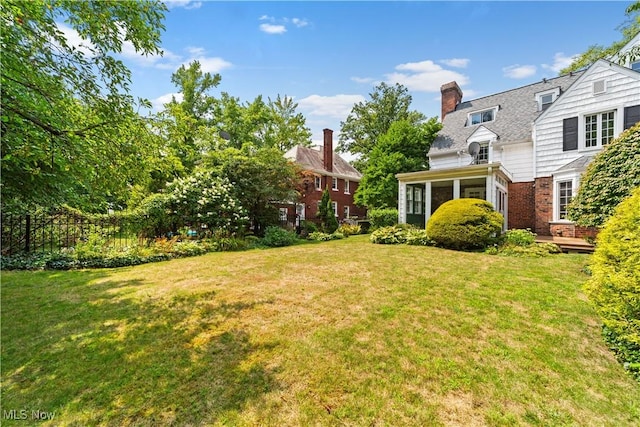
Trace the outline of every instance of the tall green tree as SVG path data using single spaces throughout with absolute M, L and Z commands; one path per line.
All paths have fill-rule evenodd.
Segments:
M 605 59 L 618 54 L 618 62 L 624 63 L 629 60 L 634 61 L 640 59 L 640 46 L 635 46 L 627 51 L 621 52 L 621 49 L 634 37 L 640 32 L 640 1 L 631 4 L 626 10 L 625 14 L 628 20 L 619 27 L 622 34 L 622 38 L 608 46 L 596 45 L 589 46 L 587 50 L 574 59 L 572 63 L 567 67 L 561 70 L 559 74 L 565 74 L 585 68 L 600 59 Z
M 171 80 L 183 98 L 178 99 L 174 96 L 170 102 L 165 105 L 164 111 L 160 114 L 162 134 L 167 141 L 168 151 L 180 160 L 176 170 L 166 171 L 171 175 L 183 176 L 190 173 L 201 157 L 202 153 L 212 149 L 216 149 L 220 140 L 214 126 L 216 112 L 219 108 L 219 101 L 211 94 L 211 90 L 218 87 L 222 76 L 202 71 L 200 61 L 193 61 L 186 66 L 182 65 L 172 76 Z
M 323 191 L 320 202 L 318 209 L 317 216 L 321 221 L 322 225 L 322 230 L 326 233 L 332 233 L 336 231 L 339 226 L 332 204 L 328 188 Z
M 377 144 L 379 138 L 386 133 L 394 122 L 401 120 L 405 120 L 412 124 L 422 123 L 427 118 L 421 113 L 410 110 L 412 98 L 406 87 L 397 83 L 391 86 L 383 82 L 378 85 L 370 95 L 370 99 L 364 102 L 357 103 L 352 109 L 345 122 L 341 122 L 341 128 L 337 150 L 343 152 L 349 152 L 360 156 L 354 164 L 359 170 L 364 170 L 369 159 L 370 154 Z
M 442 126 L 435 117 L 423 124 L 414 124 L 407 120 L 402 120 L 392 123 L 388 131 L 380 137 L 377 144 L 370 154 L 369 161 L 354 197 L 355 203 L 372 209 L 389 208 L 397 207 L 398 193 L 397 173 L 411 172 L 429 169 L 427 153 L 438 132 Z
M 264 146 L 276 148 L 284 152 L 297 145 L 309 147 L 311 144 L 311 131 L 306 125 L 306 119 L 301 113 L 297 112 L 298 104 L 294 102 L 292 98 L 287 96 L 281 97 L 279 94 L 274 101 L 269 98 L 267 106 L 269 111 L 270 119 L 269 123 L 264 132 L 263 141 Z
M 208 153 L 200 167 L 205 170 L 211 170 L 218 176 L 231 182 L 233 186 L 233 196 L 247 211 L 253 230 L 257 234 L 262 234 L 267 226 L 276 224 L 278 220 L 278 212 L 273 202 L 290 202 L 296 199 L 296 185 L 298 181 L 298 170 L 296 166 L 283 157 L 282 152 L 274 148 L 256 148 L 247 143 L 242 149 L 232 148 Z
M 137 52 L 144 55 L 160 55 L 160 35 L 166 6 L 159 1 L 83 2 L 69 0 L 35 1 L 0 1 L 0 43 L 2 47 L 1 98 L 2 202 L 4 206 L 52 205 L 70 203 L 82 207 L 92 203 L 89 193 L 104 203 L 107 198 L 97 196 L 104 190 L 107 194 L 118 189 L 113 186 L 116 180 L 131 186 L 120 169 L 128 156 L 143 156 L 135 142 L 146 138 L 147 127 L 141 124 L 135 111 L 134 100 L 129 93 L 130 71 L 113 55 L 122 51 L 124 43 L 131 43 Z M 75 31 L 84 40 L 81 46 L 74 46 L 64 32 Z M 132 130 L 143 132 L 142 138 L 130 135 Z M 87 191 L 77 191 L 78 183 Z

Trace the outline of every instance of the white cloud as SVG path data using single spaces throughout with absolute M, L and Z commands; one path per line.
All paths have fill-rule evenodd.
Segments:
M 285 26 L 283 25 L 276 25 L 264 23 L 259 26 L 260 30 L 268 34 L 282 34 L 286 32 L 287 31 Z
M 567 67 L 580 55 L 576 55 L 566 56 L 563 52 L 559 52 L 554 55 L 554 62 L 550 65 L 546 64 L 542 64 L 542 68 L 551 71 L 555 73 L 559 73 L 562 69 Z
M 263 15 L 257 19 L 262 20 L 267 20 L 273 22 L 274 20 L 274 18 L 268 15 Z
M 419 62 L 401 64 L 395 67 L 395 69 L 402 72 L 397 72 L 386 74 L 388 83 L 398 83 L 404 85 L 410 90 L 424 92 L 439 92 L 442 85 L 455 80 L 461 87 L 470 81 L 467 76 L 451 70 L 447 70 L 429 60 Z
M 349 114 L 356 103 L 365 101 L 365 98 L 361 95 L 350 95 L 342 94 L 331 96 L 322 96 L 313 94 L 298 101 L 299 108 L 306 111 L 310 114 L 318 116 L 326 116 L 341 119 L 345 119 Z
M 153 110 L 160 111 L 164 108 L 164 104 L 171 102 L 174 97 L 177 102 L 183 102 L 183 93 L 168 93 L 156 98 L 151 101 Z
M 462 58 L 452 58 L 450 59 L 445 59 L 438 61 L 441 63 L 450 67 L 461 68 L 465 68 L 469 65 L 470 59 Z
M 232 63 L 218 57 L 206 57 L 202 56 L 200 57 L 193 58 L 186 63 L 191 62 L 194 60 L 198 60 L 200 63 L 202 72 L 217 73 L 232 66 Z
M 354 76 L 349 79 L 357 83 L 363 84 L 367 84 L 372 83 L 376 80 L 374 78 L 366 77 L 363 78 L 361 77 Z
M 202 3 L 201 1 L 185 0 L 165 0 L 164 2 L 169 9 L 179 8 L 181 7 L 188 10 L 193 9 L 197 9 L 201 7 Z
M 300 28 L 309 25 L 309 22 L 305 19 L 296 18 L 292 18 L 291 22 L 297 27 Z
M 522 65 L 517 64 L 505 67 L 502 69 L 504 76 L 509 78 L 516 79 L 521 79 L 529 77 L 535 75 L 537 68 L 535 65 Z

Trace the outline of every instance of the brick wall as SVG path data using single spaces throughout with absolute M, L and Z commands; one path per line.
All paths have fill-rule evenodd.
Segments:
M 572 223 L 552 223 L 550 227 L 551 234 L 554 236 L 564 237 L 587 238 L 595 238 L 597 235 L 599 230 L 597 228 L 589 227 L 583 227 L 577 226 Z
M 354 205 L 353 200 L 353 196 L 358 187 L 359 183 L 354 181 L 350 181 L 349 193 L 344 193 L 344 179 L 338 179 L 338 190 L 332 190 L 332 177 L 326 176 L 322 176 L 322 189 L 329 187 L 329 193 L 331 200 L 338 203 L 338 222 L 344 219 L 344 206 L 348 205 L 350 209 L 349 213 L 350 217 L 356 216 L 362 218 L 366 218 L 366 209 Z M 300 202 L 305 204 L 305 214 L 306 218 L 316 218 L 317 210 L 318 203 L 321 199 L 323 190 L 318 190 L 312 187 L 307 194 L 303 198 Z
M 519 183 L 510 183 L 508 189 L 508 229 L 529 229 L 534 230 L 536 226 L 535 205 L 535 191 L 534 182 L 523 182 Z
M 550 222 L 553 217 L 553 178 L 550 177 L 535 178 L 535 227 L 534 231 L 536 234 L 546 236 L 551 235 Z

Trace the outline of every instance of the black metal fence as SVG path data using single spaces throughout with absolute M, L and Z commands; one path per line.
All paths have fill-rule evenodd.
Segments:
M 19 215 L 1 214 L 1 245 L 0 249 L 3 255 L 10 255 L 20 252 L 52 251 L 75 247 L 80 242 L 85 242 L 92 236 L 100 236 L 101 240 L 107 245 L 114 248 L 127 246 L 139 241 L 138 235 L 134 230 L 132 220 L 115 216 L 107 216 L 97 219 L 93 219 L 69 212 L 60 212 L 56 213 L 43 213 Z

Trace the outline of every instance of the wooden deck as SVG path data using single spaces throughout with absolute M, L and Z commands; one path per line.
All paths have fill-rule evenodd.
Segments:
M 543 243 L 554 243 L 558 245 L 563 252 L 572 253 L 592 253 L 594 250 L 594 245 L 590 244 L 585 240 L 581 238 L 560 237 L 556 236 L 536 236 L 536 242 Z

